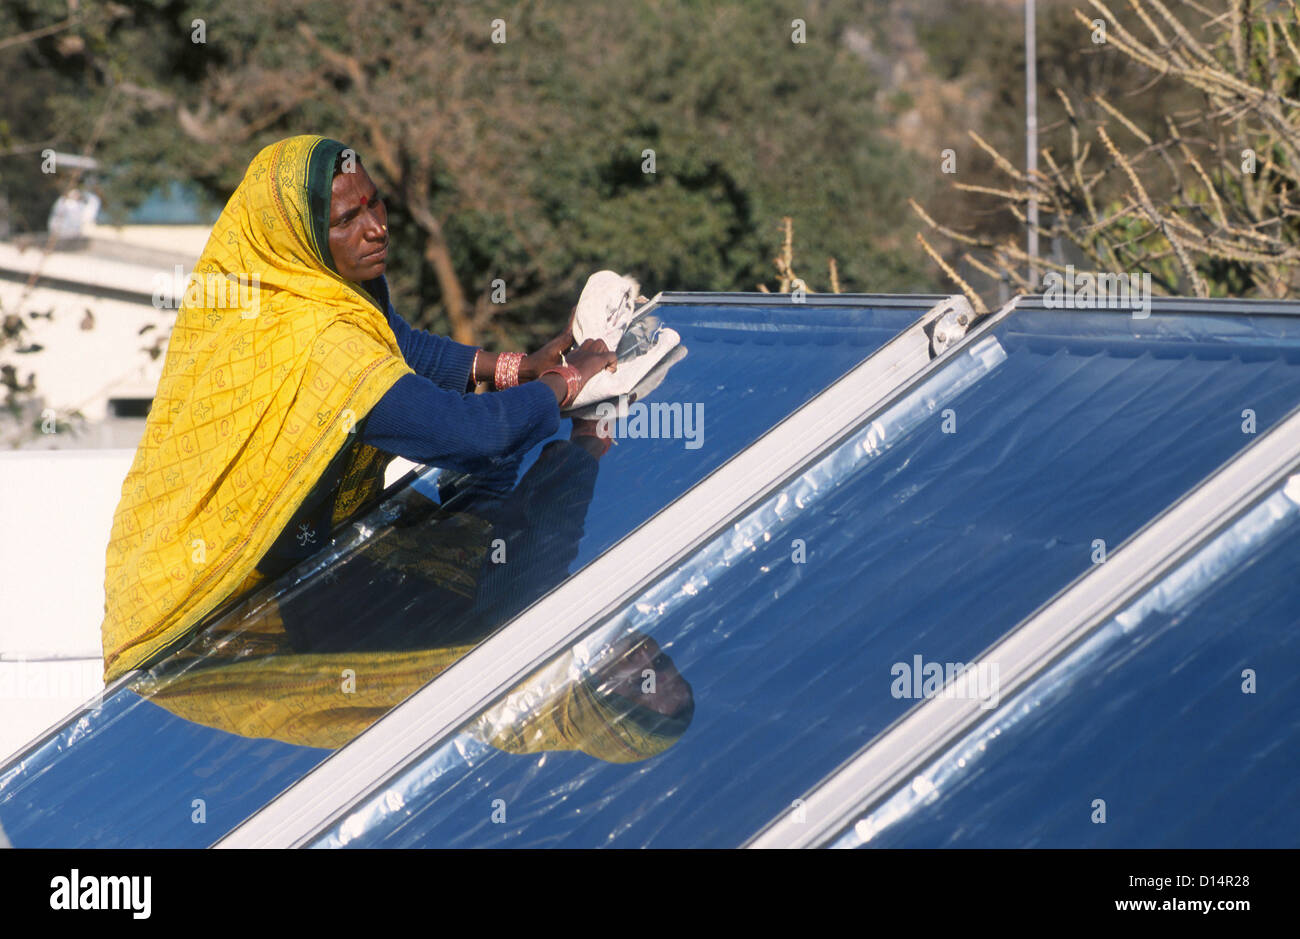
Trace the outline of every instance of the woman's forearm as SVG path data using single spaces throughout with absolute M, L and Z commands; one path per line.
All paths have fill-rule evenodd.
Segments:
M 555 373 L 550 373 L 541 376 L 541 382 L 551 389 L 556 395 L 557 404 L 562 403 L 565 399 L 568 393 L 567 384 L 561 376 Z
M 476 355 L 473 367 L 473 378 L 475 382 L 489 382 L 493 379 L 499 354 L 480 349 Z
M 480 349 L 477 354 L 473 368 L 473 378 L 475 382 L 492 382 L 494 378 L 497 364 L 500 354 Z M 538 370 L 526 354 L 519 365 L 518 378 L 519 382 L 531 381 L 536 379 Z
M 415 373 L 400 376 L 369 412 L 362 441 L 386 452 L 419 462 L 478 472 L 467 467 L 526 449 L 556 432 L 559 424 L 558 410 L 554 402 L 554 389 L 528 386 L 489 395 L 462 394 L 441 389 Z

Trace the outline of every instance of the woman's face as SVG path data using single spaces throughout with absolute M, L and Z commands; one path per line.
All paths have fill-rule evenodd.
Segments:
M 692 698 L 692 691 L 679 674 L 673 662 L 649 636 L 639 636 L 630 649 L 626 649 L 626 636 L 615 644 L 615 650 L 625 649 L 613 665 L 599 670 L 601 693 L 615 693 L 641 706 L 668 716 L 675 714 Z M 653 691 L 649 690 L 646 680 L 650 671 L 654 676 Z
M 333 178 L 330 216 L 329 247 L 338 273 L 346 280 L 359 283 L 378 277 L 385 272 L 389 241 L 386 209 L 375 185 L 359 161 L 352 172 L 342 172 Z

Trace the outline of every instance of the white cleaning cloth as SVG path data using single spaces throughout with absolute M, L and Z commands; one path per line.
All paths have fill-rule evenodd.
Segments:
M 601 271 L 589 278 L 578 304 L 573 329 L 575 341 L 580 343 L 589 338 L 601 338 L 618 356 L 618 367 L 616 372 L 601 371 L 589 380 L 565 412 L 570 412 L 630 393 L 681 341 L 678 332 L 663 325 L 658 317 L 648 313 L 637 315 L 634 308 L 640 287 L 635 280 L 609 271 Z M 661 373 L 653 385 L 662 380 Z M 641 391 L 641 396 L 653 387 Z
M 575 343 L 580 345 L 588 339 L 603 339 L 610 350 L 615 350 L 627 326 L 633 318 L 640 287 L 635 280 L 607 269 L 591 275 L 585 285 L 576 309 L 573 331 Z
M 671 367 L 687 355 L 687 346 L 678 344 L 674 347 L 655 364 L 627 395 L 612 399 L 608 399 L 570 409 L 565 412 L 567 417 L 596 420 L 612 415 L 625 418 L 628 414 L 628 405 L 644 399 L 657 388 Z M 607 406 L 612 406 L 614 411 L 610 411 Z

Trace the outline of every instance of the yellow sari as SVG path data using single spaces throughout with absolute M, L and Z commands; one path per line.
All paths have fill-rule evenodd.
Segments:
M 142 439 L 121 489 L 106 555 L 105 610 L 102 632 L 106 682 L 155 660 L 188 638 L 197 624 L 226 599 L 258 582 L 255 567 L 341 447 L 358 445 L 355 426 L 401 376 L 410 372 L 383 311 L 363 289 L 334 273 L 328 246 L 328 215 L 334 160 L 344 145 L 318 136 L 297 136 L 277 142 L 259 152 L 213 228 L 172 331 L 162 375 Z

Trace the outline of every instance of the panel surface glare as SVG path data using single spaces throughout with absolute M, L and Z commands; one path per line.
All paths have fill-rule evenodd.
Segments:
M 1300 838 L 1300 586 L 1293 573 L 1300 542 L 1299 477 L 1290 498 L 1278 491 L 1181 569 L 1129 607 L 924 770 L 912 784 L 859 821 L 835 843 L 843 847 L 902 847 L 1293 848 Z

